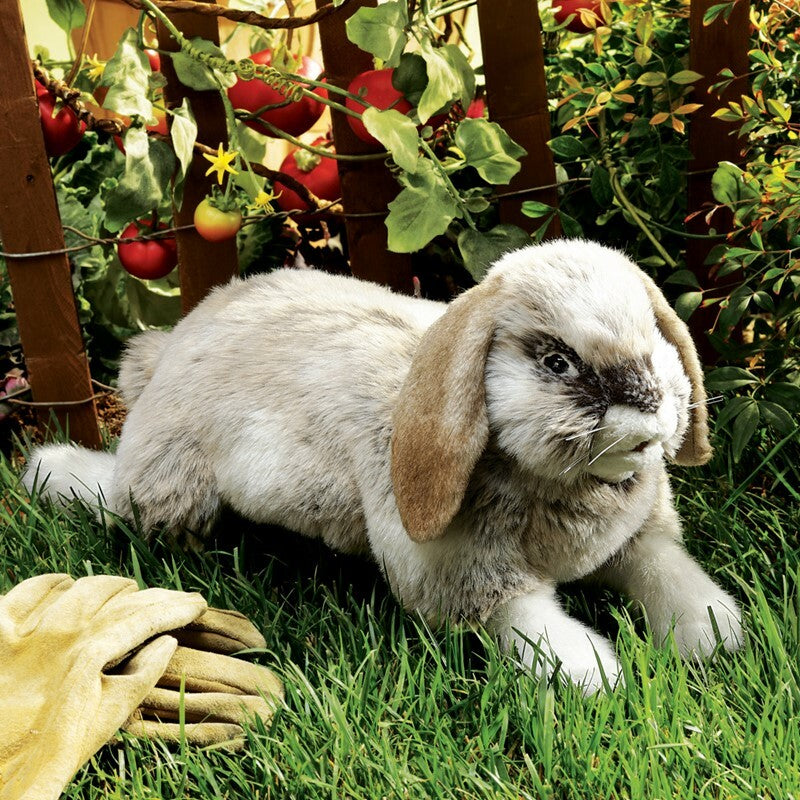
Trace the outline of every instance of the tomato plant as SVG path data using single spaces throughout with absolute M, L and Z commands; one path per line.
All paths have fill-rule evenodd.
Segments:
M 117 247 L 118 256 L 123 266 L 129 274 L 141 279 L 155 280 L 164 277 L 172 271 L 177 264 L 177 246 L 174 236 L 162 238 L 129 242 L 120 242 Z M 121 232 L 120 239 L 134 238 L 145 232 L 152 230 L 153 219 L 141 219 L 130 224 Z M 165 229 L 167 225 L 159 224 L 157 229 Z
M 196 229 L 200 236 L 209 241 L 216 242 L 229 239 L 236 235 L 242 224 L 242 215 L 240 211 L 234 208 L 223 210 L 214 205 L 209 198 L 205 198 L 197 206 L 194 213 L 194 222 Z
M 39 111 L 45 145 L 48 156 L 54 157 L 63 155 L 73 149 L 83 136 L 85 128 L 71 108 L 64 106 L 54 116 L 55 99 L 45 86 L 37 82 L 36 88 Z
M 284 94 L 257 78 L 252 80 L 237 79 L 236 83 L 228 89 L 228 96 L 234 107 L 253 113 L 266 106 L 277 106 L 264 111 L 259 115 L 260 119 L 293 136 L 297 136 L 309 130 L 324 112 L 324 105 L 312 97 L 305 96 L 295 101 L 287 101 Z M 318 78 L 323 68 L 313 59 L 303 56 L 297 65 L 296 74 L 314 80 Z M 249 56 L 257 64 L 272 65 L 272 49 L 266 49 Z M 248 119 L 245 123 L 254 130 L 268 136 L 275 136 L 271 130 L 256 119 Z M 314 93 L 326 99 L 327 93 L 325 89 L 316 87 Z
M 353 79 L 348 87 L 348 93 L 361 97 L 370 105 L 380 110 L 393 109 L 404 115 L 412 109 L 411 103 L 392 84 L 394 69 L 386 68 L 384 69 L 366 71 L 358 75 Z M 373 144 L 379 144 L 378 139 L 371 135 L 361 120 L 348 114 L 347 119 L 350 126 L 358 138 L 365 142 Z M 346 107 L 361 114 L 367 106 L 348 97 L 346 101 Z
M 280 171 L 295 178 L 320 199 L 332 201 L 339 198 L 341 189 L 337 164 L 334 158 L 327 158 L 299 148 L 289 153 L 280 165 Z M 303 211 L 309 210 L 309 206 L 298 194 L 277 181 L 273 190 L 281 192 L 275 201 L 282 210 L 288 212 L 296 210 Z M 315 145 L 323 143 L 318 140 Z

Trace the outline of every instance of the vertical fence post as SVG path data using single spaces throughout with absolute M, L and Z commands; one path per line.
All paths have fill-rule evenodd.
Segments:
M 522 202 L 527 199 L 540 201 L 556 208 L 558 204 L 553 156 L 546 142 L 552 137 L 550 113 L 548 107 L 541 25 L 535 0 L 478 0 L 478 13 L 490 118 L 501 126 L 528 153 L 521 161 L 521 169 L 508 186 L 507 191 L 518 192 L 540 186 L 550 187 L 500 199 L 500 215 L 502 222 L 515 224 L 529 231 L 534 230 L 541 222 L 523 215 L 520 209 Z M 560 223 L 555 216 L 548 229 L 547 236 L 560 236 Z
M 394 199 L 399 191 L 399 186 L 381 159 L 363 162 L 338 161 L 343 205 L 346 213 L 367 215 L 363 217 L 347 217 L 346 222 L 351 269 L 356 277 L 377 282 L 407 293 L 412 291 L 412 264 L 410 255 L 389 252 L 387 244 L 387 232 L 385 224 L 388 203 Z M 371 56 L 350 42 L 346 35 L 344 13 L 335 13 L 319 21 L 320 38 L 327 82 L 345 89 L 358 73 L 374 68 Z M 332 124 L 336 153 L 351 155 L 379 152 L 382 148 L 363 142 L 352 132 L 345 115 L 337 111 L 332 111 Z M 355 0 L 346 6 L 349 13 L 365 6 L 376 6 L 375 0 Z M 317 0 L 318 7 L 328 4 L 328 0 Z M 338 99 L 337 95 L 331 94 L 332 99 Z
M 193 229 L 178 231 L 176 236 L 179 261 L 182 307 L 186 314 L 215 286 L 226 282 L 238 273 L 238 256 L 235 238 L 219 242 L 207 242 Z M 223 103 L 217 91 L 195 91 L 180 83 L 169 58 L 162 60 L 162 70 L 167 80 L 165 95 L 168 103 L 173 106 L 179 105 L 188 97 L 198 125 L 198 141 L 215 148 L 220 144 L 227 146 L 227 124 Z M 196 152 L 185 182 L 182 206 L 174 209 L 175 226 L 192 225 L 195 208 L 211 189 L 215 178 L 204 176 L 209 164 Z M 168 12 L 169 18 L 187 38 L 198 36 L 219 44 L 218 22 L 216 16 L 203 16 L 189 12 Z M 179 46 L 160 22 L 157 27 L 160 50 L 179 51 Z
M 712 174 L 720 161 L 740 162 L 741 141 L 734 135 L 738 125 L 712 117 L 713 112 L 748 91 L 749 51 L 749 2 L 742 0 L 736 3 L 728 21 L 720 17 L 708 26 L 703 26 L 703 15 L 716 0 L 692 0 L 690 14 L 690 68 L 703 76 L 695 85 L 692 101 L 704 104 L 691 117 L 689 143 L 692 159 L 689 164 L 688 191 L 688 212 L 700 211 L 705 204 L 714 202 L 711 186 Z M 714 284 L 705 261 L 713 245 L 709 240 L 689 239 L 687 243 L 687 266 L 696 274 L 704 289 Z M 717 312 L 716 307 L 698 308 L 689 321 L 704 360 L 711 361 L 717 356 L 704 334 L 712 325 Z M 727 66 L 739 77 L 719 96 L 709 92 L 709 87 L 718 81 L 718 72 Z M 719 210 L 713 217 L 712 225 L 719 233 L 729 231 L 732 226 L 732 216 Z M 710 230 L 701 213 L 688 223 L 689 233 L 706 235 Z
M 73 439 L 91 447 L 101 445 L 89 369 L 76 309 L 68 258 L 64 253 L 23 259 L 7 258 L 19 329 L 35 402 L 65 403 L 54 407 L 58 421 Z M 0 41 L 4 42 L 3 79 L 0 85 L 0 170 L 2 189 L 0 196 L 0 236 L 5 252 L 28 253 L 64 249 L 65 243 L 51 173 L 44 145 L 19 0 L 4 0 L 0 4 Z M 49 407 L 40 413 L 40 423 L 45 428 L 49 420 Z

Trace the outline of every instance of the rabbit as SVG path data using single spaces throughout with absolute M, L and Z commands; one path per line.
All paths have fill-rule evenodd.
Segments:
M 115 455 L 50 444 L 32 451 L 23 483 L 49 498 L 77 496 L 130 518 L 134 502 L 143 528 L 203 541 L 223 505 L 256 522 L 277 524 L 323 541 L 339 552 L 371 554 L 400 602 L 434 623 L 449 618 L 483 624 L 524 667 L 551 677 L 556 672 L 591 692 L 616 684 L 621 670 L 611 642 L 565 613 L 556 595 L 558 584 L 586 578 L 613 586 L 641 604 L 655 637 L 664 641 L 671 631 L 683 657 L 709 656 L 719 644 L 732 651 L 745 642 L 739 607 L 685 551 L 665 464 L 700 465 L 711 457 L 701 366 L 689 333 L 651 279 L 621 252 L 586 240 L 564 239 L 524 247 L 501 256 L 481 282 L 448 304 L 404 296 L 355 278 L 289 269 L 237 280 L 215 290 L 171 330 L 133 338 L 121 366 L 120 389 L 129 409 Z

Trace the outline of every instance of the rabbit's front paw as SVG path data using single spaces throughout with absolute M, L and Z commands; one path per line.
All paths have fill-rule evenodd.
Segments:
M 718 589 L 713 596 L 700 597 L 690 606 L 675 615 L 674 637 L 681 656 L 687 658 L 700 656 L 707 657 L 712 654 L 720 642 L 725 649 L 731 651 L 739 649 L 744 643 L 744 633 L 741 620 L 741 614 L 735 600 L 730 595 Z
M 610 642 L 604 638 L 588 631 L 583 642 L 561 642 L 558 651 L 552 654 L 560 661 L 559 671 L 571 682 L 581 687 L 585 695 L 595 694 L 607 686 L 613 689 L 621 679 L 621 668 Z

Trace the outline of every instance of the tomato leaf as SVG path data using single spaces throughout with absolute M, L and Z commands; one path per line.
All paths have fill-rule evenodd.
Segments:
M 447 45 L 441 48 L 436 48 L 425 38 L 421 44 L 421 55 L 425 62 L 428 81 L 419 101 L 417 109 L 420 120 L 423 124 L 435 113 L 442 110 L 455 99 L 463 100 L 474 92 L 474 75 L 470 79 L 464 76 L 472 70 L 463 71 L 463 65 L 467 61 L 455 45 Z M 467 99 L 466 106 L 471 101 Z
M 416 172 L 419 158 L 419 141 L 416 126 L 407 116 L 393 109 L 382 111 L 372 107 L 367 107 L 363 113 L 363 122 L 368 132 L 377 139 L 388 151 L 397 165 L 408 172 L 412 173 Z
M 179 163 L 179 167 L 175 178 L 174 191 L 176 204 L 180 207 L 182 195 L 183 184 L 193 159 L 193 150 L 197 135 L 197 124 L 188 99 L 184 98 L 182 105 L 172 110 L 173 118 L 170 130 L 173 148 Z
M 235 73 L 223 73 L 217 70 L 213 70 L 195 58 L 182 51 L 169 53 L 175 72 L 181 83 L 188 87 L 199 91 L 212 90 L 219 90 L 221 86 L 227 88 L 233 86 L 237 80 Z M 220 48 L 213 43 L 200 37 L 195 37 L 190 40 L 195 49 L 213 56 L 224 57 Z
M 68 36 L 72 30 L 83 26 L 86 19 L 86 11 L 83 3 L 79 0 L 47 0 L 47 6 L 48 12 L 51 18 Z
M 390 0 L 378 6 L 360 8 L 348 18 L 345 24 L 348 39 L 362 49 L 383 60 L 386 67 L 397 67 L 408 39 L 405 28 L 408 23 L 408 12 L 406 0 Z
M 523 229 L 511 224 L 500 224 L 486 232 L 481 232 L 468 228 L 462 231 L 458 237 L 458 246 L 464 261 L 464 265 L 476 281 L 480 281 L 486 273 L 489 267 L 499 259 L 503 254 L 527 245 L 531 243 L 531 238 Z
M 467 165 L 475 168 L 482 178 L 492 184 L 501 185 L 507 184 L 520 168 L 519 158 L 526 155 L 526 151 L 512 140 L 497 123 L 481 119 L 465 119 L 457 127 L 455 137 L 456 146 L 462 151 Z
M 458 206 L 451 196 L 443 179 L 428 160 L 421 160 L 415 174 L 405 173 L 401 177 L 404 187 L 398 196 L 388 206 L 390 212 L 386 220 L 388 232 L 388 247 L 394 252 L 415 252 L 422 248 L 436 236 L 442 234 L 459 212 Z
M 427 71 L 424 59 L 418 53 L 404 53 L 399 60 L 399 64 L 395 69 L 392 75 L 392 85 L 396 90 L 401 92 L 412 105 L 417 105 L 427 85 Z
M 111 232 L 119 231 L 133 219 L 149 212 L 161 204 L 169 190 L 171 178 L 175 167 L 175 157 L 170 147 L 164 143 L 150 138 L 142 128 L 130 128 L 125 137 L 126 160 L 124 173 L 117 186 L 110 192 L 107 200 L 105 226 Z
M 139 48 L 137 31 L 130 27 L 123 36 L 113 57 L 107 62 L 100 84 L 109 87 L 103 104 L 106 109 L 127 116 L 138 116 L 149 122 L 153 122 L 154 118 L 152 104 L 148 98 L 148 85 L 151 71 L 146 54 Z

